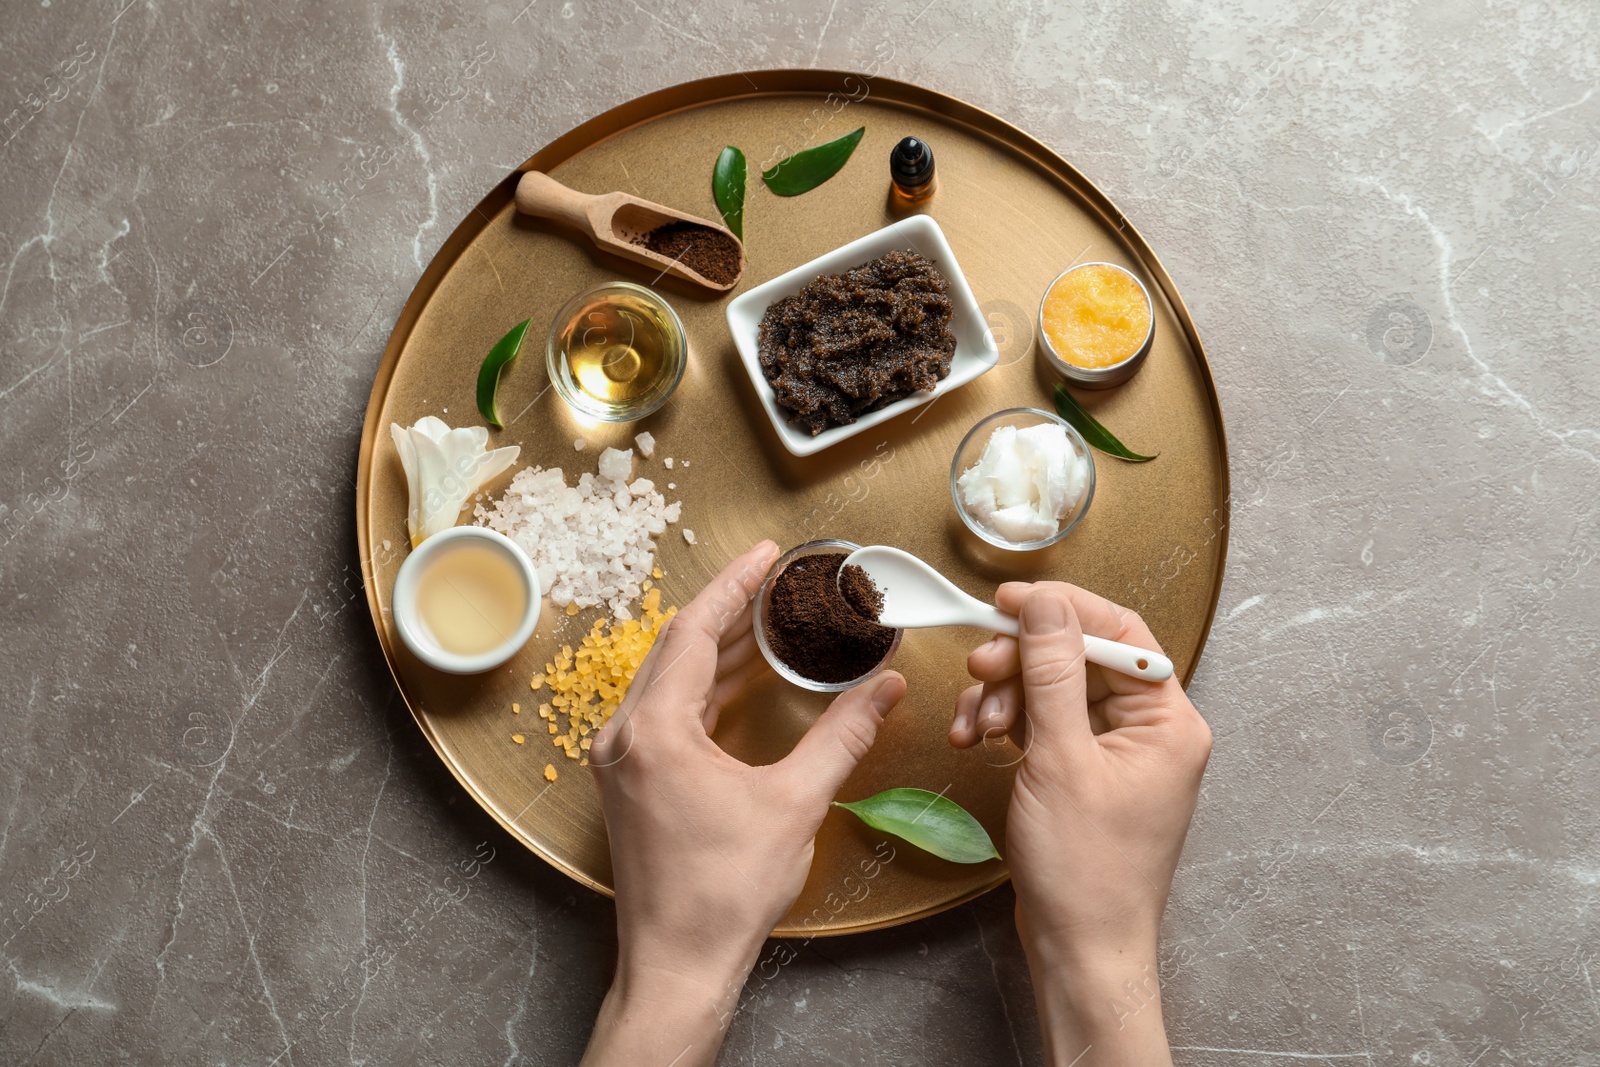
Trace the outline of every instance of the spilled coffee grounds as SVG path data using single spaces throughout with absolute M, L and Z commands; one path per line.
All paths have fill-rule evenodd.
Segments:
M 802 557 L 789 564 L 774 581 L 764 629 L 768 645 L 781 661 L 802 677 L 825 683 L 846 683 L 867 674 L 884 659 L 897 632 L 862 615 L 841 595 L 836 582 L 845 553 L 826 553 Z M 852 566 L 846 576 L 854 595 L 869 606 L 875 596 L 880 610 L 882 597 L 861 569 Z M 863 581 L 871 592 L 865 595 L 859 585 Z

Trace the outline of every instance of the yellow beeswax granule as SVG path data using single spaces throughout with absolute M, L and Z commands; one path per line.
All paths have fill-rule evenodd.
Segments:
M 663 572 L 658 566 L 652 569 L 652 577 L 659 580 L 663 577 Z
M 546 681 L 545 675 L 541 674 L 535 674 L 530 682 L 530 689 L 537 690 L 543 687 Z
M 640 618 L 611 622 L 603 618 L 597 619 L 575 648 L 565 645 L 537 678 L 541 686 L 548 685 L 552 694 L 548 704 L 540 704 L 540 715 L 548 720 L 552 745 L 584 766 L 593 735 L 608 721 L 626 695 L 629 683 L 649 651 L 662 625 L 677 612 L 675 607 L 661 608 L 662 589 L 651 586 L 641 600 Z M 662 577 L 657 567 L 655 577 Z
M 589 766 L 589 760 L 585 757 L 580 759 L 580 766 Z
M 556 781 L 558 777 L 558 773 L 552 764 L 546 764 L 543 773 L 546 780 L 550 782 Z
M 514 714 L 520 714 L 520 704 L 513 702 L 512 705 L 512 709 Z
M 579 609 L 575 601 L 568 604 L 566 611 L 567 616 L 574 616 L 578 614 Z
M 525 736 L 519 733 L 512 735 L 512 740 L 519 745 L 525 743 Z

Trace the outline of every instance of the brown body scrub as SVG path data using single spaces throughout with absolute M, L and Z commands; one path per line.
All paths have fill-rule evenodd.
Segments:
M 855 418 L 919 391 L 932 390 L 948 373 L 957 342 L 950 328 L 953 311 L 946 280 L 928 259 L 914 252 L 895 251 L 840 274 L 820 276 L 795 295 L 773 302 L 763 315 L 758 334 L 758 357 L 764 375 L 793 422 L 815 435 L 832 426 L 850 424 Z
M 726 285 L 739 277 L 741 266 L 741 251 L 739 243 L 733 236 L 719 229 L 680 221 L 663 225 L 631 240 L 649 250 L 675 260 L 717 285 Z
M 851 605 L 853 600 L 871 606 L 874 596 L 879 610 L 883 599 L 861 568 L 848 567 L 844 579 L 851 591 L 851 601 L 841 595 L 837 582 L 845 552 L 808 555 L 790 562 L 772 584 L 764 632 L 769 648 L 781 661 L 798 674 L 818 682 L 834 684 L 852 681 L 872 671 L 888 655 L 897 631 L 875 623 L 876 609 L 867 618 Z

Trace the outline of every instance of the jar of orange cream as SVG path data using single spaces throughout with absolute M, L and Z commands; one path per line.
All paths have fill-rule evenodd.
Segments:
M 1128 380 L 1139 368 L 1151 349 L 1154 332 L 1153 306 L 1148 291 L 1138 277 L 1121 266 L 1101 261 L 1072 266 L 1049 285 L 1040 304 L 1039 321 L 1042 349 L 1051 366 L 1072 384 L 1087 388 L 1108 388 Z

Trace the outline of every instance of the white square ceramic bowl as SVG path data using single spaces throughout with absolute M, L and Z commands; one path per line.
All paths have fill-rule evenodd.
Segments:
M 1000 354 L 973 294 L 938 223 L 929 216 L 917 214 L 862 237 L 752 289 L 729 302 L 726 315 L 740 358 L 782 443 L 795 456 L 811 455 L 972 381 L 996 365 Z M 849 425 L 832 427 L 814 436 L 790 423 L 759 366 L 757 337 L 761 320 L 770 303 L 794 294 L 821 274 L 838 274 L 895 250 L 917 252 L 928 258 L 948 281 L 953 310 L 951 329 L 957 340 L 949 374 L 931 391 L 919 392 L 862 416 Z

